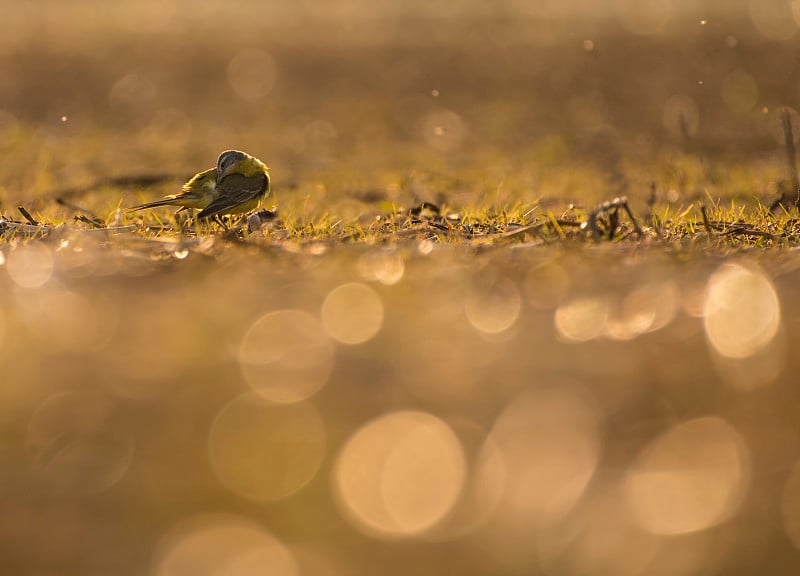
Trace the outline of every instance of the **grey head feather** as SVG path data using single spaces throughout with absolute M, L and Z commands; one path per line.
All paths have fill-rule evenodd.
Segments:
M 228 170 L 236 163 L 241 160 L 248 157 L 249 155 L 243 152 L 234 150 L 228 150 L 221 153 L 218 159 L 217 166 L 217 184 L 226 175 Z

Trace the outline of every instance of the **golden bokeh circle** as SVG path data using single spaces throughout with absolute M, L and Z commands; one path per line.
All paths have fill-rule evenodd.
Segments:
M 224 486 L 241 497 L 259 501 L 269 501 L 285 499 L 305 487 L 317 474 L 325 453 L 327 435 L 317 408 L 307 402 L 281 405 L 268 402 L 251 391 L 235 398 L 219 411 L 212 425 L 208 441 L 208 454 L 213 471 Z
M 7 257 L 6 268 L 11 279 L 19 286 L 25 288 L 39 288 L 50 280 L 54 271 L 54 259 L 51 249 L 43 243 L 32 243 L 10 251 Z
M 377 418 L 364 425 L 349 438 L 339 454 L 333 471 L 333 489 L 336 500 L 345 517 L 359 530 L 369 535 L 382 538 L 402 538 L 423 533 L 435 526 L 451 511 L 460 498 L 466 479 L 466 464 L 463 449 L 457 437 L 446 423 L 429 413 L 417 411 L 396 411 Z
M 625 492 L 628 505 L 641 528 L 655 534 L 683 534 L 704 530 L 724 522 L 737 512 L 749 484 L 749 456 L 741 436 L 730 424 L 721 418 L 709 416 L 695 419 L 676 425 L 651 442 L 628 470 L 625 482 Z
M 729 358 L 747 358 L 762 350 L 773 341 L 780 327 L 781 321 L 780 303 L 776 292 L 770 280 L 757 269 L 736 264 L 724 264 L 709 278 L 704 307 L 704 324 L 707 338 L 713 349 L 722 356 Z
M 264 528 L 252 520 L 228 514 L 202 514 L 185 520 L 177 525 L 164 536 L 159 544 L 156 556 L 154 575 L 159 576 L 247 576 L 255 574 L 269 574 L 273 576 L 299 576 L 299 571 L 296 560 L 290 549 Z
M 247 331 L 240 346 L 238 357 L 243 376 L 252 389 L 270 401 L 278 403 L 290 403 L 305 400 L 317 392 L 327 383 L 334 363 L 333 343 L 326 335 L 318 320 L 306 312 L 298 310 L 281 310 L 266 314 L 254 322 Z
M 43 401 L 35 410 L 29 423 L 26 436 L 26 447 L 33 469 L 50 485 L 68 493 L 79 494 L 92 494 L 105 491 L 120 482 L 127 473 L 133 460 L 135 445 L 134 437 L 123 428 L 117 418 L 116 405 L 112 399 L 96 392 L 76 390 L 56 393 Z
M 335 288 L 328 294 L 323 303 L 321 311 L 321 320 L 327 334 L 339 343 L 350 345 L 362 344 L 372 339 L 378 332 L 383 324 L 384 314 L 384 307 L 380 297 L 374 289 L 364 283 L 346 283 Z

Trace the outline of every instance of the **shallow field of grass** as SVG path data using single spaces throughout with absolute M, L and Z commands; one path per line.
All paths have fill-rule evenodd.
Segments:
M 783 122 L 786 113 L 799 136 L 797 38 L 770 40 L 728 13 L 701 22 L 693 13 L 657 34 L 634 34 L 619 23 L 502 17 L 357 20 L 332 30 L 310 10 L 301 27 L 288 17 L 273 22 L 248 3 L 240 29 L 202 2 L 194 14 L 113 8 L 131 16 L 124 30 L 90 26 L 92 18 L 65 21 L 56 3 L 35 28 L 25 5 L 10 11 L 21 32 L 0 36 L 0 142 L 0 572 L 11 574 L 149 575 L 540 574 L 606 575 L 794 574 L 800 565 L 800 360 L 793 352 L 800 341 L 800 223 Z M 257 214 L 221 227 L 197 226 L 165 209 L 131 213 L 126 208 L 170 194 L 229 147 L 245 150 L 270 165 L 273 189 Z

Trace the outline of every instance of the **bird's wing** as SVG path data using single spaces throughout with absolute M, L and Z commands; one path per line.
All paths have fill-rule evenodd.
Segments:
M 238 206 L 264 196 L 268 189 L 269 181 L 267 174 L 260 174 L 249 177 L 239 174 L 230 174 L 222 179 L 217 185 L 216 191 L 218 196 L 198 214 L 198 218 L 208 218 L 218 215 L 230 214 Z
M 202 208 L 210 202 L 211 198 L 214 194 L 214 187 L 216 176 L 216 168 L 211 168 L 195 175 L 182 186 L 181 192 L 169 195 L 160 200 L 139 205 L 129 209 L 130 211 L 134 211 L 162 206 L 179 206 L 185 209 L 192 208 Z
M 203 188 L 209 186 L 209 184 L 216 181 L 216 168 L 211 168 L 196 174 L 188 181 L 183 185 L 182 190 L 184 192 L 194 191 L 198 188 Z

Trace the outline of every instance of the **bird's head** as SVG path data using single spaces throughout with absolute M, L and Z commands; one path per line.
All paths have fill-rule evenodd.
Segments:
M 244 159 L 252 158 L 247 154 L 241 151 L 229 150 L 220 154 L 217 164 L 217 184 L 223 178 L 235 170 Z

